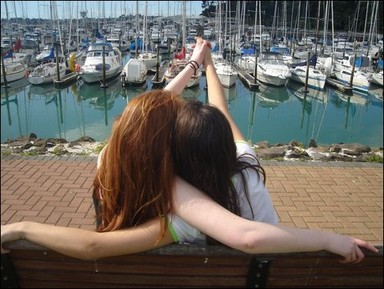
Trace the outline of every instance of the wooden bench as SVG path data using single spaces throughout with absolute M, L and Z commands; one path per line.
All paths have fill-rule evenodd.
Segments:
M 231 288 L 248 287 L 258 288 L 269 287 L 289 287 L 293 288 L 308 287 L 369 287 L 383 287 L 383 246 L 377 246 L 381 253 L 375 254 L 365 250 L 366 258 L 359 264 L 342 264 L 338 262 L 339 256 L 324 251 L 305 253 L 271 254 L 262 254 L 250 255 L 222 246 L 182 245 L 171 245 L 143 253 L 88 261 L 68 257 L 26 241 L 21 240 L 7 244 L 7 248 L 11 248 L 11 254 L 1 255 L 1 288 L 31 287 L 48 288 L 77 288 L 86 287 L 93 288 L 108 287 L 112 288 L 127 287 L 227 287 Z

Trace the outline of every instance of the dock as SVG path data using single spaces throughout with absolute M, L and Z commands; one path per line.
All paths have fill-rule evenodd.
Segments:
M 54 79 L 54 83 L 55 87 L 60 88 L 75 82 L 78 78 L 78 73 L 76 72 L 71 72 L 61 77 L 61 79 L 60 80 Z
M 326 81 L 326 85 L 327 84 L 332 87 L 335 88 L 341 92 L 342 92 L 345 94 L 352 94 L 352 87 L 348 85 L 345 84 L 339 80 L 331 77 L 327 77 Z
M 249 73 L 243 69 L 235 63 L 232 63 L 233 67 L 237 70 L 239 77 L 249 88 L 249 89 L 254 90 L 258 88 L 259 86 L 259 85 L 258 81 L 255 81 L 254 77 Z
M 169 61 L 163 61 L 160 65 L 158 71 L 158 73 L 155 73 L 151 80 L 153 87 L 160 87 L 164 85 L 165 81 L 165 73 L 168 67 L 169 63 Z

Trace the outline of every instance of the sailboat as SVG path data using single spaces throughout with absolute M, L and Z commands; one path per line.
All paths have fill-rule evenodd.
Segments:
M 62 78 L 66 73 L 67 68 L 65 62 L 60 62 L 58 63 L 54 62 L 54 48 L 52 47 L 49 55 L 42 59 L 43 62 L 32 70 L 28 77 L 28 81 L 32 84 L 37 85 L 50 83 L 54 83 L 54 79 Z
M 225 60 L 222 53 L 221 36 L 221 30 L 219 27 L 219 50 L 218 52 L 213 54 L 213 59 L 216 72 L 220 81 L 224 88 L 229 88 L 236 84 L 235 83 L 238 77 L 238 73 L 227 59 L 226 57 Z M 219 5 L 219 22 L 221 26 L 221 10 Z M 225 29 L 226 32 L 227 30 L 227 25 L 226 23 Z M 226 3 L 228 9 L 228 0 Z M 224 39 L 226 39 L 226 35 L 225 34 Z M 231 30 L 231 26 L 230 29 L 228 30 Z M 228 21 L 225 22 L 227 23 Z
M 302 84 L 305 84 L 307 80 L 307 83 L 308 87 L 314 88 L 316 89 L 323 90 L 325 86 L 326 80 L 326 75 L 321 71 L 312 66 L 297 66 L 295 67 L 290 69 L 292 75 L 288 78 Z
M 1 83 L 12 82 L 24 78 L 27 72 L 27 66 L 23 63 L 19 61 L 13 62 L 12 61 L 6 62 L 4 61 L 4 57 L 8 57 L 6 59 L 12 58 L 12 53 L 14 52 L 10 49 L 3 57 L 3 62 L 0 67 L 1 75 Z M 3 75 L 3 74 L 3 69 L 5 73 L 5 75 Z M 4 65 L 4 70 L 3 67 L 3 63 Z
M 146 1 L 145 4 L 144 29 L 143 27 L 144 34 L 143 32 L 143 39 L 144 47 L 145 51 L 139 54 L 137 58 L 142 61 L 145 65 L 148 71 L 156 67 L 156 66 L 158 59 L 157 53 L 156 53 L 152 51 L 148 51 L 148 46 L 147 27 L 147 11 L 148 1 Z M 161 61 L 161 55 L 159 55 L 159 64 Z
M 148 70 L 146 65 L 144 61 L 142 61 L 135 53 L 136 57 L 137 58 L 130 58 L 129 60 L 124 66 L 120 76 L 122 85 L 123 87 L 128 86 L 146 86 L 147 72 Z M 137 27 L 136 29 L 140 28 L 139 27 L 138 18 L 136 23 Z M 138 1 L 136 1 L 136 9 L 138 12 Z
M 184 46 L 179 54 L 176 54 L 174 58 L 171 62 L 171 64 L 167 69 L 164 75 L 166 82 L 167 83 L 168 83 L 188 65 L 188 62 L 185 57 L 186 53 L 186 50 Z M 200 67 L 196 70 L 196 74 L 191 77 L 188 82 L 186 86 L 188 88 L 190 88 L 199 85 L 202 75 L 202 71 Z

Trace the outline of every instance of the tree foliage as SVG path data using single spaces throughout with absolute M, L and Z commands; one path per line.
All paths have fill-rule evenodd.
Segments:
M 358 18 L 356 31 L 362 32 L 364 30 L 366 10 L 367 10 L 367 2 L 369 2 L 368 17 L 371 17 L 372 6 L 374 1 L 333 1 L 333 24 L 335 30 L 339 30 L 347 31 L 351 30 L 354 24 L 354 20 Z M 306 3 L 308 6 L 308 11 L 307 13 L 310 27 L 308 28 L 314 30 L 318 15 L 319 1 L 300 1 L 301 3 L 300 15 L 302 19 L 304 19 Z M 298 13 L 298 3 L 299 1 L 277 1 L 277 15 L 282 15 L 283 7 L 284 2 L 286 2 L 287 20 L 287 25 L 291 27 L 291 19 L 296 22 L 296 17 Z M 266 26 L 272 26 L 273 22 L 276 1 L 259 1 L 263 15 L 262 24 Z M 202 11 L 201 15 L 208 17 L 215 17 L 215 13 L 218 8 L 218 4 L 221 3 L 222 7 L 222 11 L 225 11 L 226 1 L 202 1 Z M 241 1 L 242 5 L 246 5 L 246 21 L 248 25 L 254 24 L 256 1 Z M 379 0 L 379 7 L 377 23 L 378 30 L 377 32 L 381 34 L 383 33 L 383 21 L 382 17 L 383 13 L 383 2 Z M 232 18 L 235 15 L 238 1 L 228 1 L 232 12 Z M 320 1 L 320 20 L 323 21 L 326 1 Z M 359 15 L 356 15 L 356 11 L 359 11 Z M 367 23 L 370 23 L 369 18 Z

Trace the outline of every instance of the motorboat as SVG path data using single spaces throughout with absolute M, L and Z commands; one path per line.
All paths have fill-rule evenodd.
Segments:
M 155 68 L 158 62 L 161 63 L 161 55 L 158 56 L 157 53 L 156 53 L 149 51 L 145 51 L 147 52 L 140 53 L 137 58 L 143 62 L 145 63 L 147 70 L 151 70 L 151 69 Z M 159 61 L 158 59 L 159 57 Z
M 290 69 L 291 73 L 290 79 L 305 85 L 306 81 L 308 86 L 309 87 L 317 89 L 322 90 L 323 90 L 325 86 L 326 80 L 326 76 L 321 70 L 317 69 L 312 66 L 297 66 L 295 67 Z M 307 77 L 307 71 L 308 73 L 308 80 Z
M 369 88 L 370 85 L 369 78 L 368 74 L 360 70 L 354 70 L 352 76 L 352 70 L 350 69 L 343 68 L 342 70 L 334 72 L 335 76 L 338 80 L 344 84 L 348 85 L 352 84 L 352 88 L 358 91 L 367 92 Z M 351 80 L 352 78 L 352 82 L 351 84 Z
M 271 85 L 278 86 L 284 86 L 291 75 L 289 67 L 285 64 L 281 54 L 274 52 L 264 52 L 259 55 L 257 66 L 257 79 L 261 82 Z
M 81 66 L 79 74 L 83 80 L 87 83 L 102 82 L 105 75 L 105 80 L 113 78 L 119 75 L 122 71 L 123 66 L 122 63 L 122 56 L 120 50 L 117 48 L 112 46 L 112 44 L 104 41 L 96 41 L 89 46 L 86 57 L 84 65 Z M 102 55 L 104 50 L 104 56 Z
M 384 86 L 383 79 L 383 70 L 382 70 L 378 72 L 373 72 L 368 75 L 368 80 L 369 80 L 371 84 L 377 85 L 382 87 Z
M 147 74 L 147 69 L 145 63 L 139 59 L 135 58 L 131 58 L 125 65 L 121 73 L 121 80 L 122 86 L 141 86 L 146 84 Z
M 214 64 L 218 77 L 223 87 L 228 88 L 232 87 L 235 83 L 238 77 L 238 72 L 234 69 L 232 65 L 228 63 L 221 61 L 223 62 L 218 62 Z

